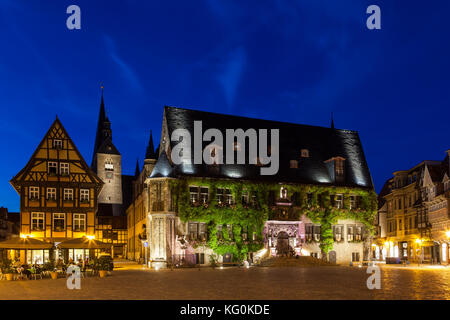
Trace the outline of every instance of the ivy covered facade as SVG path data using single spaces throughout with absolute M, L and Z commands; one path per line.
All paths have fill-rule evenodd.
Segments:
M 170 264 L 205 264 L 249 260 L 256 263 L 263 255 L 309 255 L 342 263 L 367 259 L 369 251 L 377 200 L 357 132 L 352 131 L 292 124 L 230 116 L 170 107 L 164 107 L 161 141 L 156 164 L 148 171 L 152 172 L 143 181 L 142 193 L 147 197 L 147 232 L 150 260 L 154 266 L 164 267 Z M 193 132 L 193 121 L 199 121 L 207 128 L 217 128 L 225 133 L 225 128 L 278 128 L 280 132 L 280 167 L 276 175 L 262 176 L 258 174 L 261 165 L 230 165 L 226 164 L 198 165 L 186 164 L 176 165 L 170 157 L 175 144 L 171 139 L 172 132 L 180 127 Z

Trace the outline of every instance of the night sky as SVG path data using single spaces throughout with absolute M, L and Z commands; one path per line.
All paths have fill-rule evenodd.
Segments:
M 395 170 L 408 169 L 423 160 L 442 160 L 449 148 L 450 86 L 450 1 L 321 1 L 317 0 L 275 1 L 202 0 L 194 1 L 122 1 L 102 0 L 38 1 L 0 0 L 0 106 L 2 110 L 0 121 L 0 204 L 12 211 L 19 211 L 19 197 L 8 182 L 27 162 L 57 114 L 89 165 L 91 161 L 100 101 L 100 84 L 104 85 L 104 95 L 107 114 L 112 123 L 113 140 L 122 155 L 123 174 L 133 174 L 137 157 L 143 163 L 150 128 L 158 145 L 164 105 L 329 127 L 331 111 L 337 128 L 358 130 L 377 192 Z M 368 30 L 366 8 L 373 3 L 381 7 L 381 30 Z M 81 7 L 81 30 L 68 30 L 66 9 L 71 3 Z

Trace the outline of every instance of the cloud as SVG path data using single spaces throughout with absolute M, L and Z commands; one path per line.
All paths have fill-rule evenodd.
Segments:
M 238 47 L 229 53 L 227 60 L 222 66 L 222 71 L 217 78 L 221 85 L 225 95 L 229 108 L 231 108 L 234 102 L 236 96 L 236 92 L 246 63 L 246 53 L 244 47 Z
M 105 35 L 104 39 L 108 52 L 111 58 L 117 65 L 121 71 L 123 76 L 129 83 L 132 88 L 142 91 L 143 89 L 139 78 L 133 69 L 118 55 L 115 43 L 109 36 Z

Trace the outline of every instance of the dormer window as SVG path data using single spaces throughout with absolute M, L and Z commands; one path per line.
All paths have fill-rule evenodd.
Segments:
M 53 148 L 56 149 L 61 149 L 63 148 L 63 144 L 62 140 L 56 139 L 54 139 L 53 142 Z
M 302 149 L 301 152 L 301 157 L 304 158 L 309 158 L 309 150 L 307 149 Z
M 108 171 L 114 171 L 114 167 L 113 162 L 111 159 L 107 159 L 105 162 L 105 170 Z
M 290 160 L 290 168 L 298 168 L 298 161 L 296 160 Z
M 335 172 L 336 178 L 340 177 L 343 178 L 344 174 L 344 160 L 339 158 L 335 160 Z

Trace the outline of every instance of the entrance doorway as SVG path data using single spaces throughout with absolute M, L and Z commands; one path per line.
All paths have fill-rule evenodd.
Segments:
M 277 236 L 277 244 L 276 248 L 277 252 L 277 255 L 287 255 L 290 253 L 289 246 L 289 236 L 286 232 L 282 231 L 283 232 L 279 232 Z

